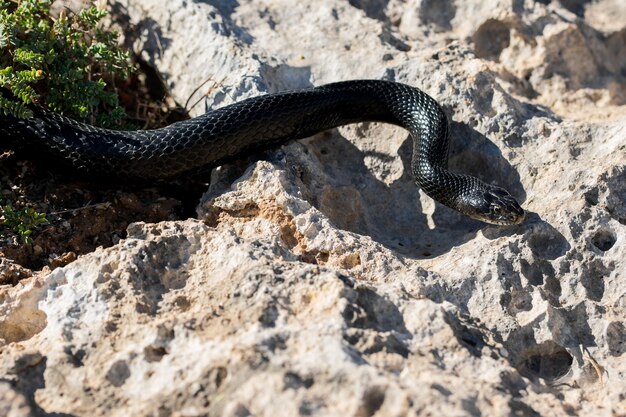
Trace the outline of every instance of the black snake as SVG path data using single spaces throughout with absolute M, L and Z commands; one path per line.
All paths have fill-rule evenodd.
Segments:
M 29 153 L 45 157 L 49 164 L 68 163 L 78 172 L 128 180 L 136 179 L 151 180 L 178 177 L 204 167 L 215 166 L 291 140 L 307 137 L 328 129 L 355 122 L 378 121 L 402 126 L 409 131 L 413 139 L 412 171 L 416 182 L 430 197 L 473 218 L 500 225 L 521 223 L 525 212 L 505 189 L 487 184 L 474 177 L 452 173 L 447 170 L 449 128 L 446 116 L 436 101 L 420 90 L 400 83 L 375 80 L 355 80 L 324 85 L 310 89 L 262 95 L 211 111 L 201 116 L 154 130 L 121 131 L 96 128 L 38 108 L 34 109 L 34 117 L 26 119 L 0 115 L 0 131 L 9 147 L 26 147 Z

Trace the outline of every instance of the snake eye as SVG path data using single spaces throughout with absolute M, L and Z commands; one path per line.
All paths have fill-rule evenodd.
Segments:
M 500 214 L 501 210 L 501 207 L 496 205 L 494 205 L 493 207 L 492 205 L 492 210 L 494 214 Z

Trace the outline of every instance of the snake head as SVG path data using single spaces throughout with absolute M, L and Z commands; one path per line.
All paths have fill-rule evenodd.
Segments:
M 517 201 L 505 189 L 495 186 L 484 184 L 484 186 L 474 191 L 471 195 L 465 196 L 464 201 L 464 213 L 473 218 L 490 224 L 503 225 L 511 225 L 520 224 L 524 219 L 525 213 Z

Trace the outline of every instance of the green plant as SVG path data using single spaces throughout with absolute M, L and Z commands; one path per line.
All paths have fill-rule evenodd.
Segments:
M 31 235 L 33 230 L 39 225 L 47 221 L 45 214 L 40 213 L 31 207 L 27 207 L 16 209 L 8 203 L 7 205 L 1 205 L 2 215 L 0 219 L 0 224 L 11 229 L 14 232 L 19 235 L 23 243 L 28 244 L 32 243 Z
M 108 87 L 106 80 L 125 79 L 134 69 L 130 62 L 128 53 L 121 50 L 117 44 L 118 35 L 115 31 L 107 32 L 99 27 L 101 19 L 106 16 L 102 1 L 75 14 L 62 11 L 56 18 L 50 15 L 51 0 L 0 0 L 0 87 L 11 92 L 13 97 L 7 94 L 0 94 L 0 111 L 20 117 L 31 116 L 30 104 L 39 104 L 70 117 L 102 126 L 120 126 L 126 118 L 125 111 L 120 107 L 117 94 L 113 88 Z
M 72 118 L 105 127 L 118 127 L 126 125 L 126 113 L 119 104 L 118 97 L 113 85 L 115 79 L 126 79 L 134 69 L 130 62 L 128 53 L 122 51 L 117 45 L 118 33 L 103 30 L 100 23 L 107 13 L 104 9 L 105 0 L 98 0 L 97 4 L 76 13 L 62 11 L 54 17 L 51 12 L 52 0 L 0 0 L 0 112 L 19 117 L 28 117 L 32 115 L 31 105 L 41 105 Z M 47 221 L 45 216 L 23 200 L 17 203 L 11 199 L 3 199 L 0 203 L 0 226 L 20 236 L 23 243 L 27 244 L 32 242 L 31 234 L 39 225 Z

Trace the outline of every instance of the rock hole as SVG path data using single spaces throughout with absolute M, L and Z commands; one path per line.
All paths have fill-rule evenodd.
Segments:
M 106 375 L 106 379 L 112 384 L 117 387 L 121 387 L 130 376 L 131 372 L 125 360 L 118 360 L 113 363 L 109 369 Z
M 217 366 L 217 367 L 209 369 L 204 379 L 208 381 L 211 385 L 211 387 L 208 387 L 209 389 L 216 390 L 222 386 L 226 380 L 228 376 L 228 371 L 225 367 L 221 366 Z
M 142 314 L 155 315 L 159 312 L 162 306 L 163 296 L 173 290 L 184 288 L 189 277 L 187 270 L 187 263 L 191 255 L 196 249 L 192 248 L 191 242 L 185 236 L 167 236 L 158 242 L 154 241 L 147 241 L 142 249 L 135 254 L 132 262 L 136 267 L 136 273 L 132 275 L 131 284 L 141 295 L 136 307 L 136 311 Z
M 339 264 L 342 268 L 347 269 L 351 269 L 361 265 L 361 260 L 360 255 L 357 251 L 356 253 L 351 253 L 346 255 L 341 258 Z
M 385 399 L 385 388 L 376 386 L 367 389 L 363 396 L 362 402 L 359 408 L 355 414 L 355 416 L 360 417 L 370 417 L 374 415 L 381 407 Z
M 593 206 L 597 205 L 599 202 L 599 191 L 597 187 L 595 187 L 590 190 L 584 193 L 584 197 L 587 204 Z
M 553 381 L 565 375 L 569 372 L 574 358 L 561 346 L 551 341 L 548 341 L 543 343 L 533 346 L 525 350 L 522 354 L 517 368 L 522 375 L 531 378 L 541 378 L 547 381 Z
M 478 400 L 476 396 L 468 396 L 470 397 L 461 399 L 461 404 L 462 408 L 466 411 L 468 415 L 473 416 L 481 416 L 482 414 L 480 410 L 477 405 Z
M 356 289 L 357 295 L 356 299 L 349 304 L 344 311 L 344 318 L 350 327 L 365 329 L 371 329 L 384 332 L 389 331 L 396 331 L 402 333 L 407 332 L 402 314 L 396 305 L 391 301 L 375 292 L 374 290 L 363 286 Z
M 581 266 L 580 282 L 585 289 L 587 297 L 591 300 L 596 301 L 600 301 L 604 294 L 605 289 L 604 278 L 608 277 L 613 269 L 612 265 L 607 266 L 602 262 L 601 258 L 596 258 Z
M 322 264 L 327 263 L 329 259 L 329 255 L 330 255 L 328 251 L 320 251 L 315 257 L 316 260 L 318 264 Z
M 303 400 L 300 404 L 298 410 L 301 416 L 307 416 L 314 415 L 318 408 L 317 404 L 307 400 Z
M 217 388 L 218 387 L 219 388 L 222 384 L 228 375 L 228 372 L 226 368 L 222 367 L 218 367 L 215 371 L 215 376 L 214 380 Z
M 191 303 L 187 297 L 183 296 L 178 296 L 173 300 L 173 305 L 177 307 L 182 311 L 186 311 L 191 307 Z
M 292 372 L 287 372 L 283 378 L 284 389 L 292 389 L 296 390 L 300 388 L 304 388 L 309 389 L 314 383 L 314 379 L 310 376 L 303 377 L 296 373 Z
M 67 355 L 68 359 L 73 366 L 78 368 L 84 366 L 83 360 L 86 355 L 86 353 L 83 349 L 73 350 L 73 346 L 69 345 L 62 350 Z
M 595 232 L 592 238 L 592 244 L 601 251 L 605 252 L 611 249 L 614 245 L 616 241 L 616 237 L 615 233 L 611 230 L 607 228 L 601 228 Z
M 622 322 L 615 321 L 610 323 L 607 327 L 606 334 L 607 343 L 609 348 L 609 351 L 612 356 L 620 356 L 626 352 L 626 328 Z
M 510 292 L 507 297 L 502 297 L 501 301 L 501 305 L 505 306 L 511 314 L 515 315 L 521 312 L 528 311 L 532 310 L 533 305 L 532 302 L 532 296 L 530 292 L 523 289 L 519 289 L 513 288 Z
M 532 232 L 528 239 L 529 248 L 530 248 L 534 255 L 541 259 L 553 260 L 565 255 L 570 248 L 570 246 L 564 236 L 550 226 L 536 229 Z
M 147 362 L 158 362 L 168 353 L 165 347 L 161 346 L 150 345 L 144 348 L 144 355 Z
M 420 2 L 419 17 L 422 23 L 426 24 L 430 24 L 434 26 L 436 30 L 444 31 L 453 29 L 451 23 L 456 14 L 456 6 L 454 1 L 446 0 L 426 0 Z
M 622 224 L 626 226 L 626 168 L 622 167 L 613 167 L 612 169 L 601 176 L 601 180 L 606 182 L 606 185 L 608 193 L 606 196 L 606 209 L 611 216 L 613 218 Z M 622 40 L 621 45 L 625 44 Z M 626 37 L 626 30 L 625 33 L 624 37 Z
M 583 17 L 587 3 L 590 3 L 590 0 L 559 0 L 562 6 L 579 17 Z
M 509 46 L 510 42 L 510 29 L 507 24 L 501 21 L 493 19 L 489 19 L 480 26 L 474 34 L 473 38 L 475 45 L 475 52 L 478 57 L 486 59 L 497 60 L 503 50 Z
M 24 341 L 29 339 L 42 331 L 47 326 L 47 317 L 45 313 L 33 306 L 28 306 L 22 305 L 6 316 L 0 323 L 0 340 L 3 340 L 5 344 Z
M 363 10 L 368 17 L 374 19 L 385 22 L 387 18 L 385 11 L 387 4 L 387 0 L 349 0 L 350 5 L 357 8 Z
M 480 357 L 482 354 L 482 348 L 485 346 L 485 342 L 479 329 L 474 326 L 464 318 L 455 316 L 454 314 L 447 314 L 445 320 L 451 328 L 456 338 L 462 346 L 466 348 L 473 356 Z
M 263 327 L 268 328 L 275 327 L 276 321 L 278 319 L 279 313 L 278 309 L 273 305 L 268 305 L 263 311 L 263 312 L 259 318 L 259 322 L 261 323 Z
M 448 397 L 451 395 L 452 395 L 452 391 L 451 391 L 439 384 L 435 383 L 434 382 L 431 386 L 431 388 L 437 391 L 443 395 L 443 396 Z

